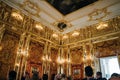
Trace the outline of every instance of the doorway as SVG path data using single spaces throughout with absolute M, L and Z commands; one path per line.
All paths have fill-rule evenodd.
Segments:
M 108 57 L 100 58 L 100 64 L 102 75 L 102 76 L 107 78 L 108 80 L 110 78 L 111 74 L 116 73 L 120 73 L 120 69 L 117 56 L 110 56 L 112 57 Z

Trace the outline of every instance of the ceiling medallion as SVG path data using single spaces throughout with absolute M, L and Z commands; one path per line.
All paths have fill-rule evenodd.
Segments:
M 61 32 L 62 31 L 67 27 L 67 24 L 64 22 L 59 22 L 57 25 L 57 26 Z
M 71 27 L 72 25 L 66 21 L 65 20 L 62 20 L 58 21 L 52 24 L 55 26 L 56 26 L 57 29 L 61 32 L 62 32 L 66 29 Z

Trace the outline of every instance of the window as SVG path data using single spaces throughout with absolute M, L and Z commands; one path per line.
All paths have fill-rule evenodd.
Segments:
M 101 68 L 102 76 L 107 78 L 108 79 L 109 79 L 112 73 L 120 73 L 119 63 L 118 62 L 118 58 L 115 56 L 110 57 L 100 58 L 100 64 Z

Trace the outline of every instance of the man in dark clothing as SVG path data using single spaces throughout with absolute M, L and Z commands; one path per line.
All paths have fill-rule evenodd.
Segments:
M 43 80 L 48 80 L 48 75 L 47 74 L 43 74 Z
M 85 80 L 95 80 L 93 77 L 93 70 L 91 66 L 86 66 L 85 68 L 85 72 L 86 78 L 82 79 Z
M 17 73 L 16 72 L 12 70 L 12 71 L 9 72 L 9 76 L 8 80 L 15 80 L 16 78 Z
M 102 73 L 98 71 L 96 74 L 96 80 L 108 80 L 106 78 L 102 78 Z

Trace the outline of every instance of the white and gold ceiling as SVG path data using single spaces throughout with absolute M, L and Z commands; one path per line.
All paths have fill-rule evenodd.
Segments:
M 77 10 L 66 15 L 64 15 L 61 13 L 49 3 L 45 0 L 1 0 L 6 3 L 12 7 L 22 12 L 27 15 L 32 17 L 33 19 L 50 28 L 56 32 L 60 33 L 61 34 L 69 33 L 69 32 L 91 25 L 98 23 L 100 21 L 104 21 L 115 17 L 120 15 L 120 0 L 99 0 L 89 5 Z M 59 22 L 60 23 L 62 22 L 63 24 L 64 22 L 67 27 L 62 30 L 61 29 L 57 27 Z M 72 0 L 64 0 L 64 2 L 66 1 L 68 2 Z M 81 0 L 76 0 L 79 1 Z M 53 1 L 55 0 L 51 0 Z

